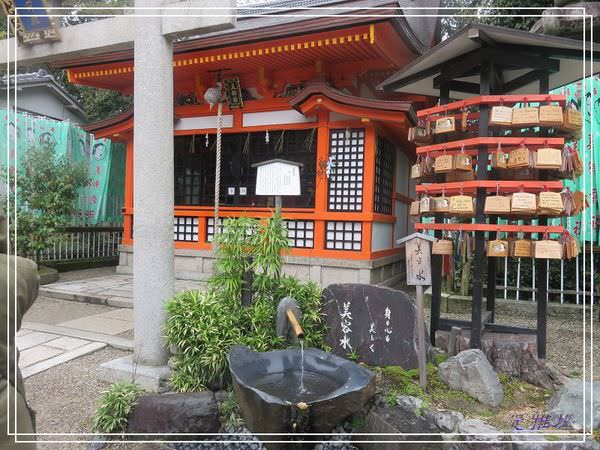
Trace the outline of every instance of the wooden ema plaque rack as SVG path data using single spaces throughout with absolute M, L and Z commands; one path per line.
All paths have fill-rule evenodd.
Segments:
M 485 255 L 486 233 L 490 241 L 497 239 L 498 233 L 564 233 L 563 226 L 548 226 L 546 216 L 532 216 L 540 221 L 538 225 L 499 225 L 497 215 L 484 215 L 485 197 L 499 192 L 506 194 L 518 192 L 537 193 L 544 191 L 560 192 L 563 188 L 562 181 L 547 181 L 545 172 L 538 180 L 501 180 L 497 169 L 489 168 L 489 154 L 499 146 L 505 151 L 522 146 L 532 151 L 547 147 L 563 148 L 566 139 L 561 137 L 547 136 L 543 125 L 535 136 L 521 136 L 517 133 L 507 136 L 490 136 L 495 129 L 489 124 L 490 108 L 496 105 L 512 106 L 518 103 L 553 103 L 565 106 L 565 95 L 482 95 L 466 100 L 443 104 L 447 99 L 441 86 L 440 101 L 442 105 L 416 112 L 422 122 L 434 124 L 441 117 L 452 117 L 459 123 L 466 108 L 477 106 L 479 113 L 467 113 L 468 120 L 478 119 L 478 136 L 449 141 L 448 134 L 432 134 L 437 142 L 416 148 L 417 155 L 434 158 L 445 154 L 452 155 L 463 153 L 471 156 L 476 167 L 476 181 L 452 182 L 439 182 L 416 185 L 417 194 L 451 194 L 470 195 L 476 198 L 474 223 L 444 223 L 444 216 L 435 213 L 433 223 L 415 223 L 415 230 L 433 230 L 439 239 L 445 231 L 475 232 L 475 246 L 471 321 L 445 319 L 440 317 L 440 305 L 442 274 L 442 256 L 432 254 L 432 283 L 431 339 L 434 346 L 436 330 L 450 330 L 453 325 L 471 329 L 470 348 L 480 348 L 481 336 L 484 329 L 494 332 L 537 334 L 538 356 L 545 359 L 546 351 L 546 300 L 546 264 L 537 264 L 544 267 L 537 274 L 538 297 L 537 330 L 494 323 L 495 299 L 495 281 L 487 283 L 485 312 L 482 312 L 484 260 L 488 259 L 487 280 L 496 280 L 496 259 Z M 482 72 L 481 90 L 490 89 Z M 547 80 L 540 80 L 540 90 L 547 84 Z

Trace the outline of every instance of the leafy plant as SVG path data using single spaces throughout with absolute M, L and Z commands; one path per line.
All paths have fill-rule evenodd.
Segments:
M 18 201 L 16 208 L 18 233 L 17 246 L 19 254 L 39 261 L 40 253 L 57 240 L 60 233 L 69 224 L 76 206 L 77 190 L 85 185 L 88 180 L 87 171 L 83 164 L 75 163 L 63 157 L 57 157 L 54 147 L 50 144 L 29 148 L 23 159 L 16 182 Z M 11 237 L 14 236 L 14 222 L 11 222 Z
M 223 402 L 219 404 L 219 408 L 220 422 L 225 430 L 230 429 L 228 428 L 236 429 L 244 424 L 238 404 L 235 395 L 233 391 L 229 391 L 226 398 Z
M 172 388 L 179 391 L 196 391 L 209 387 L 226 385 L 229 377 L 227 361 L 227 355 L 231 346 L 237 344 L 246 345 L 257 351 L 266 351 L 284 348 L 286 344 L 284 340 L 276 335 L 275 322 L 277 304 L 280 299 L 287 296 L 295 298 L 303 313 L 302 325 L 305 332 L 306 346 L 323 348 L 326 331 L 325 322 L 321 313 L 321 289 L 316 283 L 302 282 L 293 277 L 280 274 L 283 264 L 282 255 L 289 247 L 284 223 L 279 215 L 275 215 L 263 222 L 248 218 L 229 219 L 224 222 L 223 230 L 216 235 L 216 248 L 218 259 L 215 265 L 216 273 L 207 283 L 207 290 L 203 292 L 190 291 L 179 294 L 167 303 L 166 340 L 176 351 L 173 360 Z M 244 307 L 240 301 L 246 271 L 253 271 L 253 298 L 250 306 Z
M 108 390 L 104 392 L 94 418 L 93 427 L 94 431 L 100 433 L 118 433 L 126 431 L 128 417 L 135 405 L 137 400 L 143 391 L 139 384 L 128 382 L 114 383 Z

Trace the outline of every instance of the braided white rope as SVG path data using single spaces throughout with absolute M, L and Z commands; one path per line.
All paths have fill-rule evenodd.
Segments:
M 222 102 L 218 101 L 217 124 L 216 151 L 215 181 L 214 215 L 214 223 L 213 246 L 216 237 L 219 232 L 219 208 L 220 186 L 221 158 L 222 117 Z

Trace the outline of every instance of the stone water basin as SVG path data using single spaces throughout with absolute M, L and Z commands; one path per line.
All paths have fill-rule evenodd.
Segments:
M 372 372 L 364 367 L 332 354 L 311 348 L 304 350 L 304 391 L 300 391 L 302 372 L 302 357 L 300 349 L 266 352 L 256 352 L 245 346 L 233 346 L 230 351 L 228 357 L 234 388 L 246 426 L 254 433 L 282 433 L 329 432 L 348 417 L 361 410 L 365 403 L 375 394 L 375 384 Z M 287 440 L 287 436 L 258 436 L 263 440 Z M 278 445 L 268 444 L 268 448 L 278 448 Z

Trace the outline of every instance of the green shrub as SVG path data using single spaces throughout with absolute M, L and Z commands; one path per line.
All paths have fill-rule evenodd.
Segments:
M 143 391 L 140 386 L 135 383 L 128 382 L 114 383 L 108 390 L 104 392 L 94 418 L 93 428 L 95 432 L 102 433 L 120 433 L 126 431 L 128 417 L 136 403 L 137 400 Z
M 227 356 L 230 347 L 235 344 L 246 345 L 257 351 L 267 351 L 285 348 L 286 342 L 275 334 L 275 320 L 277 304 L 282 297 L 289 296 L 297 300 L 303 313 L 302 326 L 305 332 L 306 346 L 322 348 L 326 332 L 325 322 L 321 312 L 321 289 L 316 283 L 302 282 L 290 276 L 281 275 L 282 255 L 289 247 L 284 224 L 278 214 L 262 223 L 250 218 L 229 219 L 225 221 L 223 231 L 216 236 L 217 263 L 215 275 L 207 282 L 207 290 L 203 292 L 191 291 L 180 293 L 167 303 L 166 340 L 176 351 L 173 360 L 173 372 L 171 383 L 173 389 L 184 392 L 202 390 L 209 386 L 222 386 L 227 384 L 229 378 Z M 240 301 L 243 285 L 244 275 L 249 269 L 254 273 L 253 286 L 253 300 L 251 306 L 243 307 Z
M 4 176 L 12 185 L 15 181 L 19 200 L 16 206 L 16 211 L 18 227 L 18 250 L 20 255 L 32 258 L 38 262 L 42 252 L 53 244 L 58 243 L 60 234 L 71 222 L 76 206 L 78 190 L 88 182 L 87 170 L 84 164 L 70 161 L 64 157 L 57 157 L 54 145 L 47 144 L 28 148 L 18 170 L 18 176 L 15 180 L 7 171 Z M 10 239 L 14 240 L 14 221 L 11 221 Z M 8 195 L 3 201 L 8 201 Z

